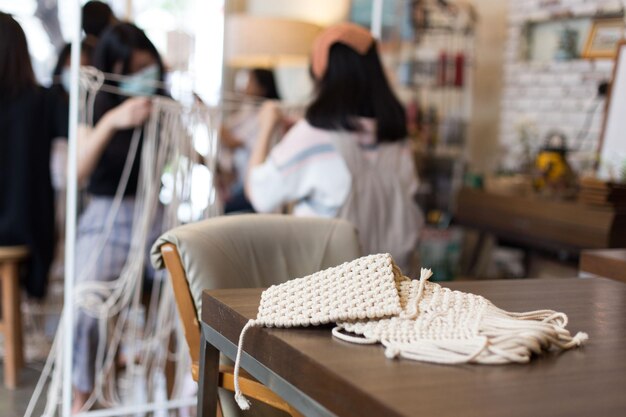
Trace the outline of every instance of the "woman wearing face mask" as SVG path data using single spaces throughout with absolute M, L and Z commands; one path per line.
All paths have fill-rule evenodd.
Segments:
M 22 271 L 21 282 L 30 297 L 43 298 L 46 293 L 49 269 L 53 254 L 54 236 L 54 217 L 53 194 L 50 175 L 50 148 L 52 139 L 63 134 L 63 126 L 58 126 L 56 113 L 59 108 L 56 95 L 38 85 L 32 67 L 25 35 L 20 25 L 11 15 L 0 12 L 0 246 L 26 245 L 30 252 L 26 267 Z
M 100 39 L 93 56 L 93 65 L 106 74 L 115 74 L 114 81 L 106 80 L 107 84 L 117 89 L 120 95 L 100 91 L 96 97 L 94 109 L 94 127 L 82 129 L 79 135 L 78 152 L 78 176 L 86 185 L 89 201 L 79 220 L 77 242 L 77 281 L 109 281 L 118 278 L 129 253 L 134 205 L 134 199 L 138 182 L 142 137 L 134 160 L 122 202 L 109 235 L 104 237 L 105 222 L 113 202 L 129 151 L 134 128 L 143 125 L 150 113 L 150 95 L 163 92 L 157 87 L 163 81 L 164 69 L 160 56 L 143 31 L 131 24 L 121 23 L 106 30 Z M 79 310 L 77 317 L 75 335 L 73 376 L 74 392 L 73 410 L 77 412 L 83 407 L 93 389 L 95 359 L 98 337 L 98 321 Z M 88 264 L 92 261 L 91 254 L 100 245 L 104 238 L 105 245 L 98 255 L 95 267 Z
M 295 203 L 294 214 L 304 216 L 339 217 L 349 220 L 358 228 L 363 254 L 390 252 L 406 274 L 410 273 L 422 216 L 413 198 L 417 188 L 417 179 L 411 151 L 406 140 L 407 133 L 404 109 L 390 88 L 378 55 L 376 42 L 369 31 L 351 23 L 342 23 L 329 28 L 321 33 L 313 45 L 311 70 L 316 84 L 316 95 L 306 111 L 304 120 L 299 121 L 270 153 L 270 139 L 280 116 L 274 103 L 266 103 L 261 110 L 259 136 L 251 156 L 245 192 L 257 212 L 270 212 L 286 203 Z

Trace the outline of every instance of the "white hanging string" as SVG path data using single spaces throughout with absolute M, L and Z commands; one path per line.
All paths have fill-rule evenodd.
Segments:
M 122 405 L 117 382 L 116 361 L 123 342 L 127 350 L 126 367 L 127 378 L 138 374 L 143 378 L 149 395 L 153 392 L 158 375 L 162 375 L 166 361 L 175 359 L 177 365 L 172 399 L 182 392 L 182 384 L 189 368 L 190 361 L 182 339 L 177 339 L 175 351 L 169 352 L 170 337 L 184 337 L 178 326 L 171 287 L 161 274 L 156 275 L 147 317 L 143 330 L 136 327 L 137 316 L 142 309 L 141 300 L 145 255 L 149 247 L 152 225 L 159 222 L 165 230 L 179 225 L 178 208 L 190 201 L 192 169 L 197 156 L 193 143 L 193 127 L 201 126 L 206 129 L 209 140 L 209 152 L 204 159 L 205 166 L 214 175 L 217 161 L 218 143 L 215 132 L 226 106 L 214 107 L 197 102 L 187 107 L 163 95 L 153 94 L 151 114 L 144 126 L 134 130 L 120 181 L 105 221 L 101 239 L 90 255 L 83 272 L 88 276 L 92 274 L 111 234 L 124 197 L 143 131 L 140 171 L 134 206 L 130 248 L 127 260 L 118 278 L 112 281 L 80 281 L 73 290 L 74 301 L 84 314 L 99 320 L 94 389 L 82 410 L 88 410 L 97 403 L 107 408 Z M 102 92 L 125 96 L 126 92 L 106 81 L 124 81 L 120 75 L 103 73 L 92 67 L 81 68 L 79 103 L 80 121 L 93 126 L 95 97 Z M 62 361 L 61 346 L 58 342 L 52 350 L 35 392 L 30 402 L 26 416 L 30 417 L 43 389 L 45 381 L 50 380 L 44 417 L 56 416 L 63 385 L 61 375 Z M 159 208 L 161 177 L 165 171 L 173 173 L 173 200 L 163 209 Z M 245 104 L 261 105 L 260 100 L 236 94 L 228 96 L 226 107 L 231 108 Z M 212 188 L 204 216 L 220 215 L 220 206 L 213 184 L 206 184 Z M 280 104 L 280 108 L 287 117 L 300 117 L 304 106 Z M 156 86 L 162 88 L 166 85 L 157 81 Z M 58 335 L 63 334 L 64 326 L 60 326 Z
M 88 281 L 79 283 L 73 291 L 76 304 L 86 314 L 99 320 L 99 336 L 96 356 L 94 389 L 84 408 L 89 409 L 97 402 L 103 406 L 112 407 L 122 403 L 116 384 L 116 360 L 122 341 L 127 340 L 130 354 L 126 362 L 126 374 L 149 377 L 146 386 L 150 389 L 157 374 L 163 371 L 166 361 L 174 355 L 179 364 L 174 382 L 174 394 L 180 394 L 182 381 L 189 368 L 183 364 L 189 363 L 187 350 L 179 348 L 173 353 L 169 351 L 169 338 L 183 335 L 174 331 L 177 327 L 173 296 L 161 273 L 156 275 L 145 328 L 139 329 L 132 323 L 133 315 L 140 311 L 145 256 L 150 244 L 150 234 L 153 224 L 160 222 L 165 230 L 180 223 L 177 219 L 178 207 L 190 200 L 191 175 L 195 153 L 193 145 L 193 132 L 188 126 L 204 126 L 208 134 L 211 153 L 207 159 L 213 165 L 218 147 L 212 123 L 219 109 L 196 105 L 184 106 L 168 98 L 153 96 L 150 118 L 143 127 L 143 141 L 139 179 L 135 199 L 129 256 L 119 276 L 115 281 Z M 44 383 L 49 379 L 48 396 L 44 416 L 54 416 L 58 410 L 61 388 L 62 349 L 59 343 L 55 343 L 29 405 L 26 416 L 30 416 L 42 392 Z M 85 271 L 94 271 L 100 254 L 112 232 L 114 221 L 122 201 L 137 150 L 142 128 L 134 131 L 122 176 L 106 220 L 102 239 L 88 260 Z M 97 92 L 120 93 L 106 88 L 106 76 L 89 67 L 82 72 L 80 101 L 83 122 L 93 121 L 93 106 Z M 164 210 L 162 218 L 159 200 L 161 176 L 168 168 L 175 172 L 174 199 Z M 216 213 L 212 203 L 208 202 L 208 213 Z M 57 339 L 67 329 L 62 325 L 59 329 Z M 178 346 L 185 344 L 182 338 L 174 344 Z
M 134 96 L 121 88 L 116 84 L 127 79 L 128 76 L 112 73 L 104 73 L 92 67 L 82 67 L 81 70 L 84 74 L 88 74 L 91 79 L 89 83 L 100 85 L 99 91 L 107 92 L 122 96 Z M 248 105 L 259 107 L 268 99 L 264 97 L 253 96 L 237 92 L 224 92 L 219 107 L 205 106 L 209 109 L 218 110 L 221 112 L 232 112 L 240 109 L 242 105 Z M 279 101 L 278 106 L 282 113 L 286 115 L 296 115 L 301 117 L 307 104 L 306 102 L 298 103 L 288 103 Z M 163 90 L 167 90 L 170 86 L 167 82 L 156 80 L 141 80 L 140 83 L 145 86 Z M 147 95 L 145 97 L 164 97 L 159 92 Z M 170 103 L 164 103 L 164 105 L 180 106 L 180 104 L 172 100 Z M 93 109 L 93 105 L 88 104 L 86 109 Z M 92 117 L 87 120 L 92 122 Z

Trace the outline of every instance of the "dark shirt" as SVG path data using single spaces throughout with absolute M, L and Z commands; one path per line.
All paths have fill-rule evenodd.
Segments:
M 94 170 L 91 175 L 88 188 L 89 193 L 100 196 L 114 196 L 120 181 L 129 150 L 134 129 L 119 131 L 113 135 L 102 154 Z M 118 96 L 101 92 L 96 97 L 94 108 L 94 123 L 96 123 L 103 117 L 105 113 L 122 103 L 123 99 Z M 133 196 L 136 194 L 139 171 L 139 167 L 143 137 L 142 135 L 126 189 L 124 193 L 125 196 Z
M 62 119 L 63 107 L 58 101 L 59 96 L 43 88 L 33 88 L 20 93 L 17 97 L 9 98 L 0 94 L 0 245 L 27 245 L 31 253 L 22 282 L 30 296 L 43 297 L 46 291 L 49 268 L 53 258 L 54 238 L 54 216 L 53 193 L 50 172 L 50 151 L 52 139 L 66 135 L 67 121 L 64 127 L 56 123 Z

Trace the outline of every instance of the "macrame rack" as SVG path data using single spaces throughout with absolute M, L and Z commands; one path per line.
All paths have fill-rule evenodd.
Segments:
M 122 175 L 111 209 L 105 222 L 103 238 L 98 247 L 93 251 L 85 269 L 77 272 L 88 274 L 93 270 L 110 234 L 124 195 L 142 132 L 144 137 L 141 155 L 141 163 L 134 210 L 130 249 L 126 263 L 118 278 L 111 282 L 90 281 L 82 282 L 71 289 L 75 305 L 91 316 L 99 319 L 99 344 L 96 355 L 96 378 L 93 392 L 85 407 L 85 411 L 97 402 L 112 409 L 87 412 L 83 415 L 127 415 L 117 387 L 116 357 L 122 343 L 127 353 L 126 376 L 144 383 L 146 403 L 159 403 L 159 408 L 176 407 L 195 404 L 195 398 L 181 399 L 181 389 L 190 365 L 183 336 L 178 325 L 174 299 L 168 280 L 162 275 L 156 274 L 144 327 L 136 324 L 143 307 L 141 303 L 144 263 L 150 244 L 149 234 L 154 224 L 160 222 L 164 231 L 179 224 L 178 208 L 190 198 L 192 169 L 198 156 L 193 145 L 193 136 L 197 129 L 206 129 L 206 135 L 209 139 L 209 152 L 204 162 L 210 172 L 214 172 L 218 145 L 215 131 L 220 118 L 219 109 L 196 104 L 187 107 L 167 97 L 151 96 L 152 111 L 144 126 L 134 130 Z M 45 384 L 49 382 L 46 407 L 43 415 L 47 417 L 57 416 L 63 385 L 72 382 L 63 379 L 64 353 L 62 340 L 67 329 L 66 322 L 61 322 L 49 356 L 26 412 L 26 417 L 31 415 L 42 394 Z M 79 102 L 81 123 L 92 124 L 94 102 L 97 93 L 104 91 L 115 94 L 119 93 L 118 88 L 106 84 L 108 76 L 92 68 L 83 68 L 81 72 Z M 173 392 L 166 405 L 163 398 L 154 398 L 155 387 L 164 377 L 165 364 L 170 359 L 177 363 Z M 162 174 L 167 171 L 174 174 L 172 201 L 161 210 L 159 200 Z M 211 191 L 204 217 L 219 215 L 220 210 L 212 182 Z M 175 346 L 175 351 L 169 351 L 169 346 Z
M 208 106 L 198 100 L 198 104 L 202 104 L 208 109 L 221 114 L 227 114 L 239 110 L 242 105 L 250 105 L 256 107 L 260 107 L 267 99 L 263 97 L 252 96 L 237 92 L 225 91 L 222 94 L 219 106 Z M 81 71 L 90 77 L 92 81 L 86 80 L 82 81 L 100 84 L 100 91 L 107 92 L 123 96 L 130 95 L 115 85 L 110 83 L 105 83 L 105 81 L 115 82 L 124 81 L 127 77 L 119 74 L 101 72 L 92 67 L 82 67 Z M 298 118 L 303 115 L 306 103 L 292 103 L 278 102 L 278 107 L 285 116 L 292 118 Z M 167 90 L 171 87 L 168 83 L 161 81 L 150 81 L 144 80 L 142 84 L 158 89 Z M 168 104 L 176 106 L 180 106 L 180 104 L 174 101 L 169 101 Z M 147 96 L 150 97 L 161 97 L 159 94 Z
M 119 211 L 138 150 L 142 131 L 144 136 L 131 237 L 131 248 L 125 265 L 118 278 L 112 281 L 88 281 L 77 284 L 71 291 L 74 305 L 99 321 L 99 342 L 97 350 L 94 390 L 80 415 L 105 416 L 123 415 L 129 412 L 117 388 L 116 355 L 122 345 L 127 353 L 126 378 L 139 378 L 148 404 L 132 408 L 133 412 L 195 405 L 195 398 L 181 398 L 181 391 L 189 366 L 188 352 L 183 348 L 185 342 L 179 326 L 172 290 L 162 272 L 156 274 L 145 321 L 145 328 L 140 328 L 136 323 L 143 310 L 141 299 L 145 255 L 150 247 L 149 234 L 153 224 L 160 222 L 164 231 L 180 224 L 177 214 L 181 204 L 189 202 L 192 170 L 199 156 L 193 145 L 193 132 L 199 128 L 205 129 L 209 140 L 208 155 L 204 155 L 204 163 L 212 174 L 216 171 L 218 148 L 217 131 L 224 113 L 234 111 L 244 105 L 260 106 L 264 100 L 235 93 L 227 93 L 219 106 L 208 106 L 199 101 L 184 105 L 170 98 L 157 94 L 150 95 L 152 106 L 151 114 L 144 125 L 134 130 L 120 181 L 105 223 L 103 237 L 96 249 L 91 252 L 86 268 L 78 273 L 90 275 L 96 267 L 98 259 L 111 233 L 116 216 Z M 54 340 L 51 351 L 27 409 L 25 416 L 30 417 L 39 402 L 45 386 L 49 382 L 44 417 L 57 416 L 64 384 L 72 383 L 63 379 L 64 361 L 68 354 L 63 349 L 68 324 L 63 319 Z M 93 127 L 95 98 L 99 92 L 129 96 L 115 84 L 126 77 L 116 74 L 104 73 L 92 67 L 82 67 L 80 71 L 80 88 L 78 96 L 80 123 Z M 177 363 L 173 392 L 169 400 L 153 398 L 159 378 L 163 379 L 165 364 L 169 359 Z M 173 199 L 163 210 L 159 210 L 159 197 L 161 186 L 161 177 L 165 171 L 173 172 Z M 203 218 L 219 215 L 221 211 L 213 184 L 206 184 L 211 187 L 210 198 Z M 279 103 L 279 107 L 286 117 L 296 119 L 303 114 L 303 105 Z M 162 81 L 149 82 L 156 89 L 165 90 L 168 86 Z M 96 402 L 109 410 L 88 411 Z M 176 346 L 176 351 L 169 351 L 169 346 Z M 158 402 L 158 406 L 149 406 Z

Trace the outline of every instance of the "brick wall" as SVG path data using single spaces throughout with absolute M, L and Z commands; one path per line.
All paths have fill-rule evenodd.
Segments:
M 533 133 L 532 150 L 536 151 L 543 143 L 546 133 L 553 129 L 563 131 L 568 137 L 568 147 L 575 149 L 570 154 L 570 162 L 579 169 L 589 166 L 593 159 L 598 144 L 602 123 L 604 102 L 597 99 L 597 86 L 602 81 L 611 79 L 613 60 L 587 60 L 579 59 L 567 61 L 534 62 L 525 60 L 520 52 L 523 47 L 523 29 L 526 22 L 548 20 L 552 14 L 571 13 L 575 16 L 588 16 L 597 13 L 613 13 L 622 9 L 623 0 L 509 0 L 508 33 L 504 56 L 504 86 L 501 103 L 500 136 L 502 169 L 514 169 L 520 166 L 522 148 L 519 138 L 520 125 L 528 126 Z M 599 106 L 592 120 L 588 135 L 580 137 L 580 132 L 590 109 L 595 103 Z

